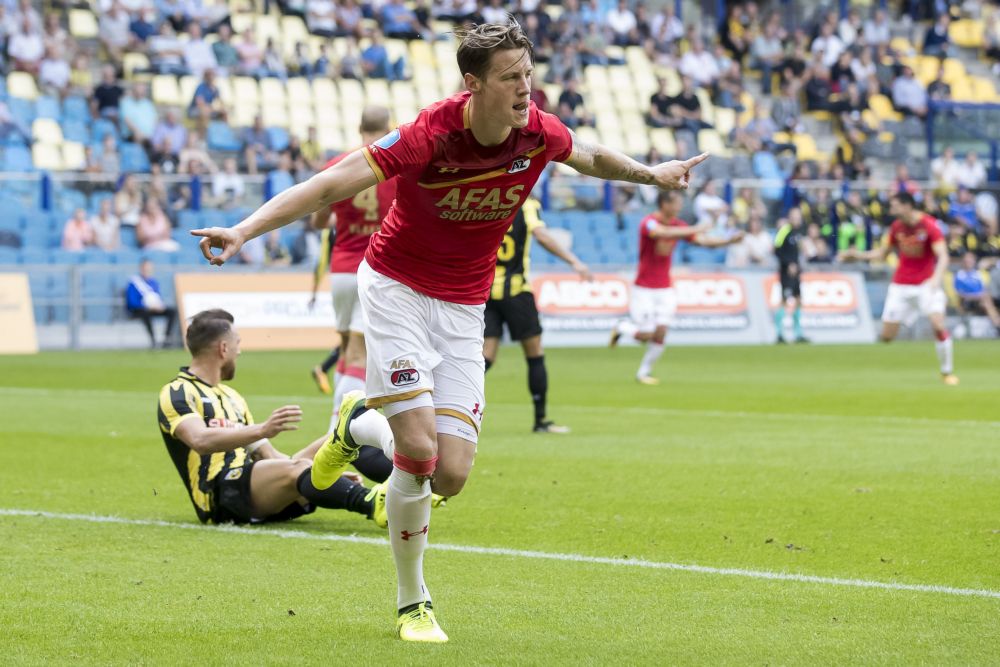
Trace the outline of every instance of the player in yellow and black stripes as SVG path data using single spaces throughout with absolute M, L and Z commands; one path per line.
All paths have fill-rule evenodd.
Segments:
M 186 342 L 193 359 L 159 392 L 158 421 L 163 440 L 190 497 L 200 522 L 239 523 L 288 520 L 314 511 L 315 507 L 344 509 L 366 515 L 381 527 L 386 527 L 384 483 L 367 490 L 356 475 L 344 475 L 330 488 L 320 491 L 311 484 L 310 473 L 313 456 L 326 439 L 325 435 L 291 458 L 275 449 L 269 440 L 282 432 L 296 430 L 302 414 L 299 406 L 287 405 L 276 409 L 264 423 L 256 424 L 245 399 L 234 389 L 223 383 L 234 378 L 240 340 L 232 315 L 223 310 L 208 310 L 195 315 L 186 331 Z M 355 467 L 373 481 L 385 482 L 393 466 L 379 448 L 363 448 Z
M 536 198 L 528 198 L 516 215 L 498 250 L 494 283 L 485 310 L 484 356 L 487 371 L 495 360 L 505 324 L 512 339 L 521 343 L 528 367 L 528 383 L 534 406 L 534 432 L 551 433 L 568 433 L 569 429 L 547 419 L 546 410 L 547 376 L 541 339 L 542 329 L 535 300 L 528 277 L 531 238 L 536 239 L 542 247 L 568 264 L 585 280 L 591 280 L 590 270 L 571 251 L 561 246 L 547 230 L 539 215 L 540 204 Z

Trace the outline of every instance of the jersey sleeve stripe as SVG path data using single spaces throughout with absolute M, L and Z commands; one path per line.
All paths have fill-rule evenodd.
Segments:
M 384 182 L 386 178 L 384 173 L 374 159 L 368 147 L 361 148 L 363 154 L 376 176 L 379 183 Z

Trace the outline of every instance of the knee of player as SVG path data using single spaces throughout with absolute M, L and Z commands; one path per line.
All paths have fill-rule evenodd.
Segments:
M 437 494 L 449 498 L 459 494 L 464 487 L 467 477 L 467 473 L 463 472 L 451 471 L 439 467 L 436 472 L 432 480 L 432 491 Z
M 299 459 L 293 459 L 289 460 L 288 470 L 286 477 L 286 483 L 292 488 L 297 488 L 298 481 L 302 474 L 310 469 L 312 465 L 312 461 L 308 459 L 303 458 Z
M 437 456 L 437 441 L 433 434 L 418 432 L 412 433 L 405 433 L 397 435 L 395 443 L 395 451 L 411 459 L 418 460 L 428 460 Z

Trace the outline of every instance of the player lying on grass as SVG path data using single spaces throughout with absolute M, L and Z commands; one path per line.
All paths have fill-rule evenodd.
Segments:
M 943 277 L 948 267 L 949 258 L 945 239 L 934 218 L 919 209 L 912 195 L 902 192 L 894 194 L 890 200 L 890 215 L 895 218 L 888 231 L 881 246 L 869 251 L 845 250 L 838 255 L 838 261 L 857 260 L 884 261 L 894 249 L 898 253 L 899 263 L 888 290 L 882 316 L 881 340 L 888 343 L 896 337 L 902 323 L 912 326 L 921 315 L 927 317 L 934 331 L 941 375 L 946 385 L 957 385 L 959 381 L 953 370 L 953 343 L 945 324 L 946 295 L 943 288 Z
M 408 123 L 322 172 L 276 196 L 235 227 L 194 230 L 206 259 L 219 266 L 235 255 L 247 241 L 394 177 L 398 179 L 397 199 L 372 239 L 357 273 L 367 348 L 367 399 L 345 394 L 336 430 L 317 454 L 312 478 L 319 488 L 333 482 L 356 456 L 357 446 L 347 427 L 356 413 L 366 408 L 384 408 L 396 446 L 387 496 L 390 544 L 397 571 L 397 635 L 408 641 L 443 642 L 449 639 L 438 624 L 423 573 L 423 557 L 428 541 L 432 491 L 448 497 L 461 492 L 471 471 L 485 406 L 484 308 L 494 277 L 496 252 L 512 220 L 549 162 L 561 161 L 588 176 L 653 185 L 661 189 L 687 189 L 690 173 L 708 154 L 646 166 L 612 149 L 575 138 L 556 116 L 540 111 L 530 100 L 534 64 L 533 45 L 514 20 L 476 26 L 461 31 L 457 57 L 466 90 L 425 108 L 413 123 Z
M 277 408 L 265 422 L 256 425 L 246 401 L 235 389 L 223 383 L 234 378 L 241 340 L 231 314 L 223 310 L 207 310 L 195 315 L 188 328 L 185 340 L 193 358 L 159 394 L 158 423 L 166 447 L 183 481 L 201 522 L 242 523 L 289 520 L 313 512 L 316 507 L 343 509 L 365 515 L 381 527 L 387 527 L 384 498 L 392 463 L 377 448 L 363 447 L 353 465 L 367 477 L 381 483 L 368 490 L 356 474 L 343 474 L 330 487 L 320 490 L 311 483 L 310 472 L 313 457 L 325 440 L 325 435 L 291 457 L 280 452 L 269 441 L 282 432 L 296 430 L 302 413 L 296 404 Z

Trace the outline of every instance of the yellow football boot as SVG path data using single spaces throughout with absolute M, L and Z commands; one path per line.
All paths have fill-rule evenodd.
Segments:
M 404 641 L 435 643 L 443 643 L 448 641 L 448 637 L 438 625 L 433 611 L 429 603 L 420 603 L 399 614 L 397 621 L 397 635 Z
M 316 453 L 311 471 L 312 485 L 319 490 L 327 489 L 337 481 L 351 462 L 357 458 L 360 443 L 356 443 L 351 435 L 349 427 L 350 422 L 366 410 L 364 392 L 357 389 L 344 395 L 339 411 L 337 426 Z
M 942 374 L 942 381 L 947 385 L 951 386 L 955 386 L 959 384 L 959 378 L 955 375 L 950 373 L 948 374 Z
M 388 487 L 388 481 L 374 486 L 373 486 L 365 497 L 365 500 L 373 503 L 372 515 L 370 517 L 379 528 L 387 528 L 388 523 L 385 498 Z

